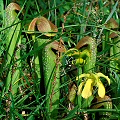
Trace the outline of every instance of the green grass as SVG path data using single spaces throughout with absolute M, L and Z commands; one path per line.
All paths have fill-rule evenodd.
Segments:
M 34 120 L 39 119 L 44 120 L 48 120 L 52 119 L 59 120 L 63 119 L 64 120 L 76 119 L 83 120 L 86 114 L 88 119 L 96 120 L 98 114 L 100 119 L 103 117 L 108 117 L 105 119 L 120 119 L 120 52 L 119 48 L 120 46 L 120 28 L 108 28 L 106 25 L 112 17 L 120 27 L 120 2 L 116 0 L 94 0 L 96 1 L 88 0 L 50 0 L 32 0 L 12 0 L 21 6 L 21 11 L 14 11 L 16 16 L 12 22 L 8 25 L 6 25 L 6 8 L 11 2 L 11 0 L 1 0 L 0 3 L 0 119 L 21 120 Z M 74 57 L 67 56 L 64 52 L 60 54 L 60 59 L 59 64 L 61 69 L 55 73 L 51 71 L 51 76 L 60 73 L 60 84 L 59 88 L 55 89 L 54 93 L 60 91 L 60 95 L 59 100 L 55 104 L 59 104 L 59 107 L 53 109 L 56 110 L 54 111 L 49 110 L 50 105 L 47 106 L 46 104 L 49 100 L 53 91 L 48 90 L 46 96 L 45 76 L 42 65 L 43 61 L 43 52 L 41 52 L 46 46 L 50 45 L 54 40 L 58 41 L 63 40 L 66 51 L 76 47 L 77 43 L 85 36 L 88 36 L 93 38 L 97 44 L 97 48 L 96 63 L 93 69 L 94 73 L 100 72 L 109 77 L 112 84 L 108 85 L 105 79 L 101 77 L 101 80 L 105 87 L 106 91 L 106 96 L 109 96 L 112 101 L 112 108 L 107 107 L 103 105 L 98 108 L 93 109 L 94 104 L 102 101 L 96 101 L 98 87 L 93 88 L 93 95 L 87 99 L 82 98 L 82 96 L 76 94 L 81 80 L 76 81 L 76 77 L 84 72 L 84 67 L 87 61 L 87 57 L 81 57 L 86 62 L 79 65 L 74 64 L 77 58 L 70 52 Z M 52 22 L 58 29 L 56 36 L 52 37 L 44 36 L 44 34 L 35 27 L 34 36 L 28 33 L 28 27 L 31 21 L 35 18 L 43 16 Z M 119 35 L 115 38 L 109 38 L 109 35 L 113 32 Z M 40 40 L 51 40 L 48 42 L 39 44 Z M 88 46 L 84 46 L 78 51 L 83 52 Z M 57 50 L 52 49 L 56 56 L 58 55 Z M 40 64 L 39 65 L 36 71 L 36 63 Z M 100 116 L 104 114 L 108 114 L 105 116 Z M 7 15 L 7 19 L 11 19 Z M 39 59 L 35 59 L 37 55 Z M 73 101 L 71 103 L 71 97 L 72 97 Z M 54 112 L 57 111 L 59 112 L 57 114 Z M 82 56 L 76 56 L 79 58 Z M 35 45 L 35 40 L 37 41 Z M 72 94 L 73 96 L 69 96 Z

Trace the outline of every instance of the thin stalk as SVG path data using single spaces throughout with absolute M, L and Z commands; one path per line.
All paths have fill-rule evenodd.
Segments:
M 81 95 L 78 95 L 77 98 L 78 105 L 81 110 L 82 107 L 82 99 L 83 99 Z M 82 74 L 83 72 L 82 73 L 82 68 L 80 66 L 78 69 L 78 76 Z M 82 81 L 80 78 L 79 82 L 81 83 Z M 77 87 L 79 85 L 78 83 Z M 79 78 L 78 77 L 78 79 L 79 79 Z

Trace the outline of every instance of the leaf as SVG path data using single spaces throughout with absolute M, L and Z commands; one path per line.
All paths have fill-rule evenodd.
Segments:
M 108 28 L 114 28 L 112 29 L 117 28 L 119 27 L 119 24 L 116 22 L 114 18 L 112 18 L 104 25 Z
M 83 101 L 82 108 L 87 108 L 91 106 L 91 103 L 94 98 L 93 94 L 92 96 L 88 97 L 90 98 L 84 99 L 83 98 L 84 103 Z
M 114 38 L 119 37 L 117 36 L 119 35 L 114 32 L 112 32 L 109 36 L 109 38 Z
M 73 103 L 75 99 L 76 95 L 76 90 L 77 88 L 75 84 L 74 83 L 70 89 L 69 96 L 68 95 L 69 100 Z
M 3 13 L 4 7 L 3 0 L 1 0 L 0 3 L 0 17 L 3 17 L 4 13 L 4 11 Z
M 63 46 L 65 45 L 61 43 L 60 45 L 60 42 L 56 41 L 54 41 L 50 44 L 52 44 L 52 48 L 60 52 L 65 52 L 66 50 L 65 46 Z
M 84 74 L 86 73 L 82 74 L 81 75 L 76 77 L 76 80 L 79 80 L 81 78 L 85 78 L 83 77 L 89 78 L 90 76 L 90 74 Z

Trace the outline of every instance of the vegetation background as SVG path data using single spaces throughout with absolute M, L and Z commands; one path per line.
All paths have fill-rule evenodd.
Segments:
M 82 120 L 92 119 L 94 120 L 99 118 L 97 117 L 98 113 L 102 120 L 106 115 L 105 119 L 111 119 L 120 120 L 120 52 L 120 41 L 120 1 L 116 0 L 0 0 L 0 119 L 2 120 L 6 119 L 15 120 L 33 120 L 42 119 L 40 120 L 49 119 L 64 120 L 77 119 Z M 40 53 L 40 51 L 48 44 L 43 44 L 37 47 L 34 46 L 34 41 L 33 36 L 27 33 L 30 22 L 35 18 L 43 16 L 52 22 L 58 29 L 57 35 L 53 37 L 48 38 L 48 36 L 45 36 L 36 29 L 35 34 L 37 39 L 49 39 L 53 41 L 60 41 L 60 40 L 64 42 L 64 47 L 68 50 L 75 48 L 77 44 L 83 37 L 88 36 L 92 37 L 96 41 L 97 45 L 96 64 L 95 69 L 95 73 L 100 72 L 104 74 L 110 78 L 111 82 L 110 86 L 102 79 L 103 82 L 106 89 L 106 95 L 109 96 L 112 101 L 112 108 L 109 108 L 109 104 L 101 104 L 103 105 L 100 109 L 95 109 L 91 108 L 93 99 L 87 101 L 83 98 L 80 103 L 81 108 L 78 107 L 77 102 L 72 103 L 69 97 L 70 91 L 74 91 L 73 87 L 69 87 L 74 84 L 76 76 L 76 68 L 73 64 L 73 57 L 66 57 L 61 61 L 60 72 L 60 94 L 58 112 L 56 116 L 52 117 L 46 110 L 46 100 L 45 89 L 44 84 L 41 79 L 36 81 L 36 69 L 34 69 L 34 61 L 36 53 Z M 19 21 L 16 22 L 6 27 L 6 7 L 12 2 L 17 3 L 21 8 L 21 13 L 15 12 L 20 15 L 18 15 Z M 111 18 L 115 20 L 118 24 L 118 28 L 111 27 L 105 26 Z M 117 35 L 117 42 L 112 42 L 116 39 L 113 35 L 112 39 L 108 36 L 113 32 Z M 21 29 L 17 28 L 13 30 L 9 30 L 17 24 L 21 24 Z M 117 52 L 113 51 L 111 55 L 111 48 L 115 45 L 117 45 Z M 7 21 L 10 22 L 11 21 L 11 17 L 7 15 Z M 16 40 L 16 43 L 11 41 L 12 39 Z M 97 89 L 95 88 L 94 92 L 96 93 Z M 63 52 L 61 56 L 65 55 Z M 110 64 L 115 63 L 114 66 Z M 43 75 L 45 73 L 40 73 Z M 106 108 L 105 105 L 108 105 Z M 11 56 L 10 58 L 7 56 Z

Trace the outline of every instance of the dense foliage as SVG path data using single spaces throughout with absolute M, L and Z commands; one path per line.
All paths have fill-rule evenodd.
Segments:
M 114 119 L 120 119 L 120 1 L 114 0 L 31 0 L 0 0 L 0 107 L 0 119 L 6 119 L 14 120 L 18 119 L 23 120 L 49 119 L 62 120 L 60 119 L 68 120 L 72 119 L 87 120 L 105 119 L 107 120 Z

